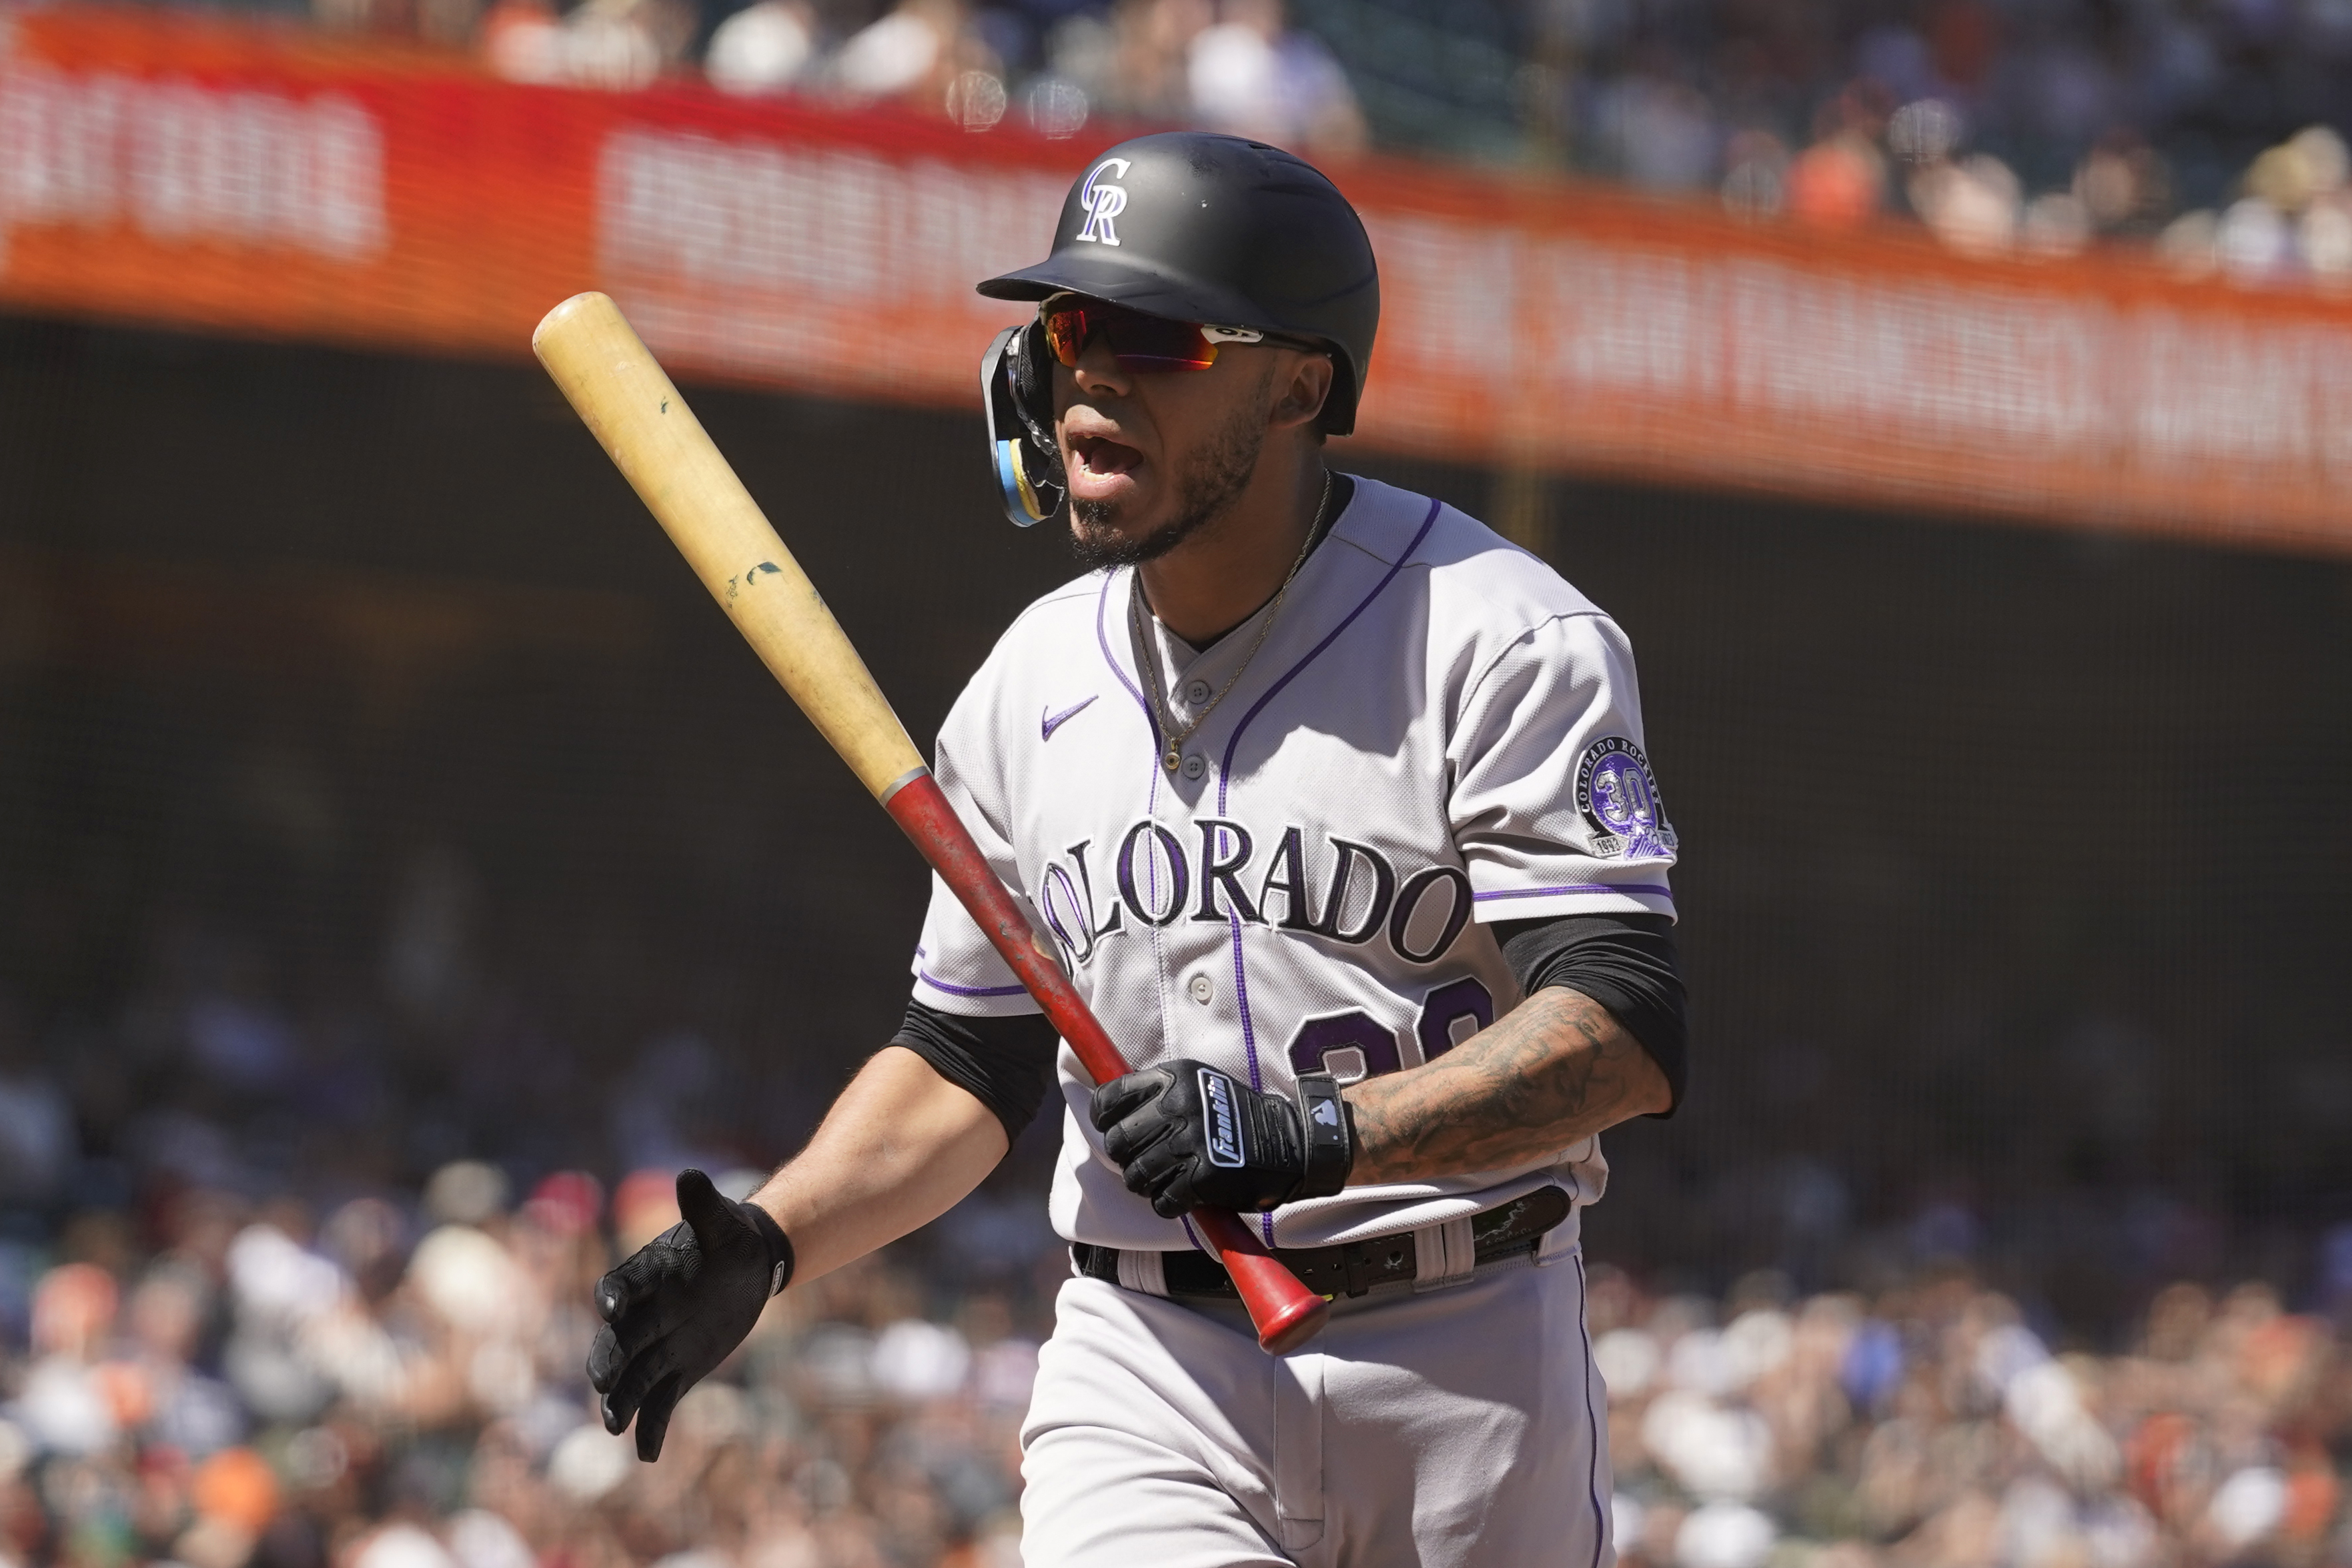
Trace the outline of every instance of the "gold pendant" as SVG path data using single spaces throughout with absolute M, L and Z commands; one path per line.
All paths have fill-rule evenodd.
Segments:
M 1163 768 L 1172 774 L 1179 770 L 1181 759 L 1180 752 L 1172 747 L 1161 758 Z

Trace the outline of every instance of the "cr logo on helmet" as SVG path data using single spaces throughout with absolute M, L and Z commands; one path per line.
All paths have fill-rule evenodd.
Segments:
M 1112 220 L 1125 208 L 1129 193 L 1118 184 L 1098 183 L 1108 171 L 1111 181 L 1124 178 L 1131 165 L 1128 159 L 1111 158 L 1097 165 L 1088 177 L 1080 198 L 1087 213 L 1086 222 L 1074 239 L 1083 242 L 1097 242 L 1115 247 L 1120 244 Z

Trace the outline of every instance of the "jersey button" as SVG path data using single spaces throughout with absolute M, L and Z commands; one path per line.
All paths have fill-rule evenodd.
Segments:
M 1208 703 L 1212 695 L 1212 688 L 1206 681 L 1195 679 L 1185 687 L 1184 695 L 1187 701 L 1195 706 Z
M 1196 780 L 1202 778 L 1207 769 L 1205 760 L 1201 754 L 1195 753 L 1186 757 L 1181 763 L 1181 771 L 1186 779 Z
M 1207 974 L 1196 973 L 1189 980 L 1187 988 L 1188 993 L 1196 1003 L 1205 1006 L 1213 1000 L 1215 990 L 1214 982 Z

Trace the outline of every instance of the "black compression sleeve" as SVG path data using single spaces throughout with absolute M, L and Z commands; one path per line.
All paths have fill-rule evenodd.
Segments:
M 1686 1082 L 1685 996 L 1671 921 L 1666 916 L 1644 914 L 1579 915 L 1496 923 L 1493 930 L 1523 991 L 1529 995 L 1549 985 L 1572 988 L 1603 1006 L 1654 1057 L 1669 1084 L 1673 1105 L 1679 1105 Z
M 1058 1034 L 1041 1014 L 1027 1014 L 999 1018 L 959 1016 L 912 1000 L 893 1044 L 910 1050 L 929 1062 L 941 1076 L 976 1096 L 1003 1123 L 1009 1142 L 1015 1141 L 1036 1115 L 1055 1071 Z

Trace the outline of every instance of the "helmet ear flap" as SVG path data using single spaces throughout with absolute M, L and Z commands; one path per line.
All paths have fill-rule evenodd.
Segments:
M 1052 385 L 1041 331 L 1033 323 L 1005 329 L 992 343 L 982 366 L 982 389 L 992 467 L 1006 515 L 1016 526 L 1025 528 L 1048 519 L 1060 509 L 1067 484 L 1053 432 Z
M 1053 362 L 1042 327 L 1033 322 L 1019 329 L 1014 350 L 1008 357 L 1012 390 L 1016 408 L 1034 440 L 1043 448 L 1052 465 L 1054 482 L 1063 483 L 1057 444 L 1053 434 L 1055 419 L 1051 374 Z

